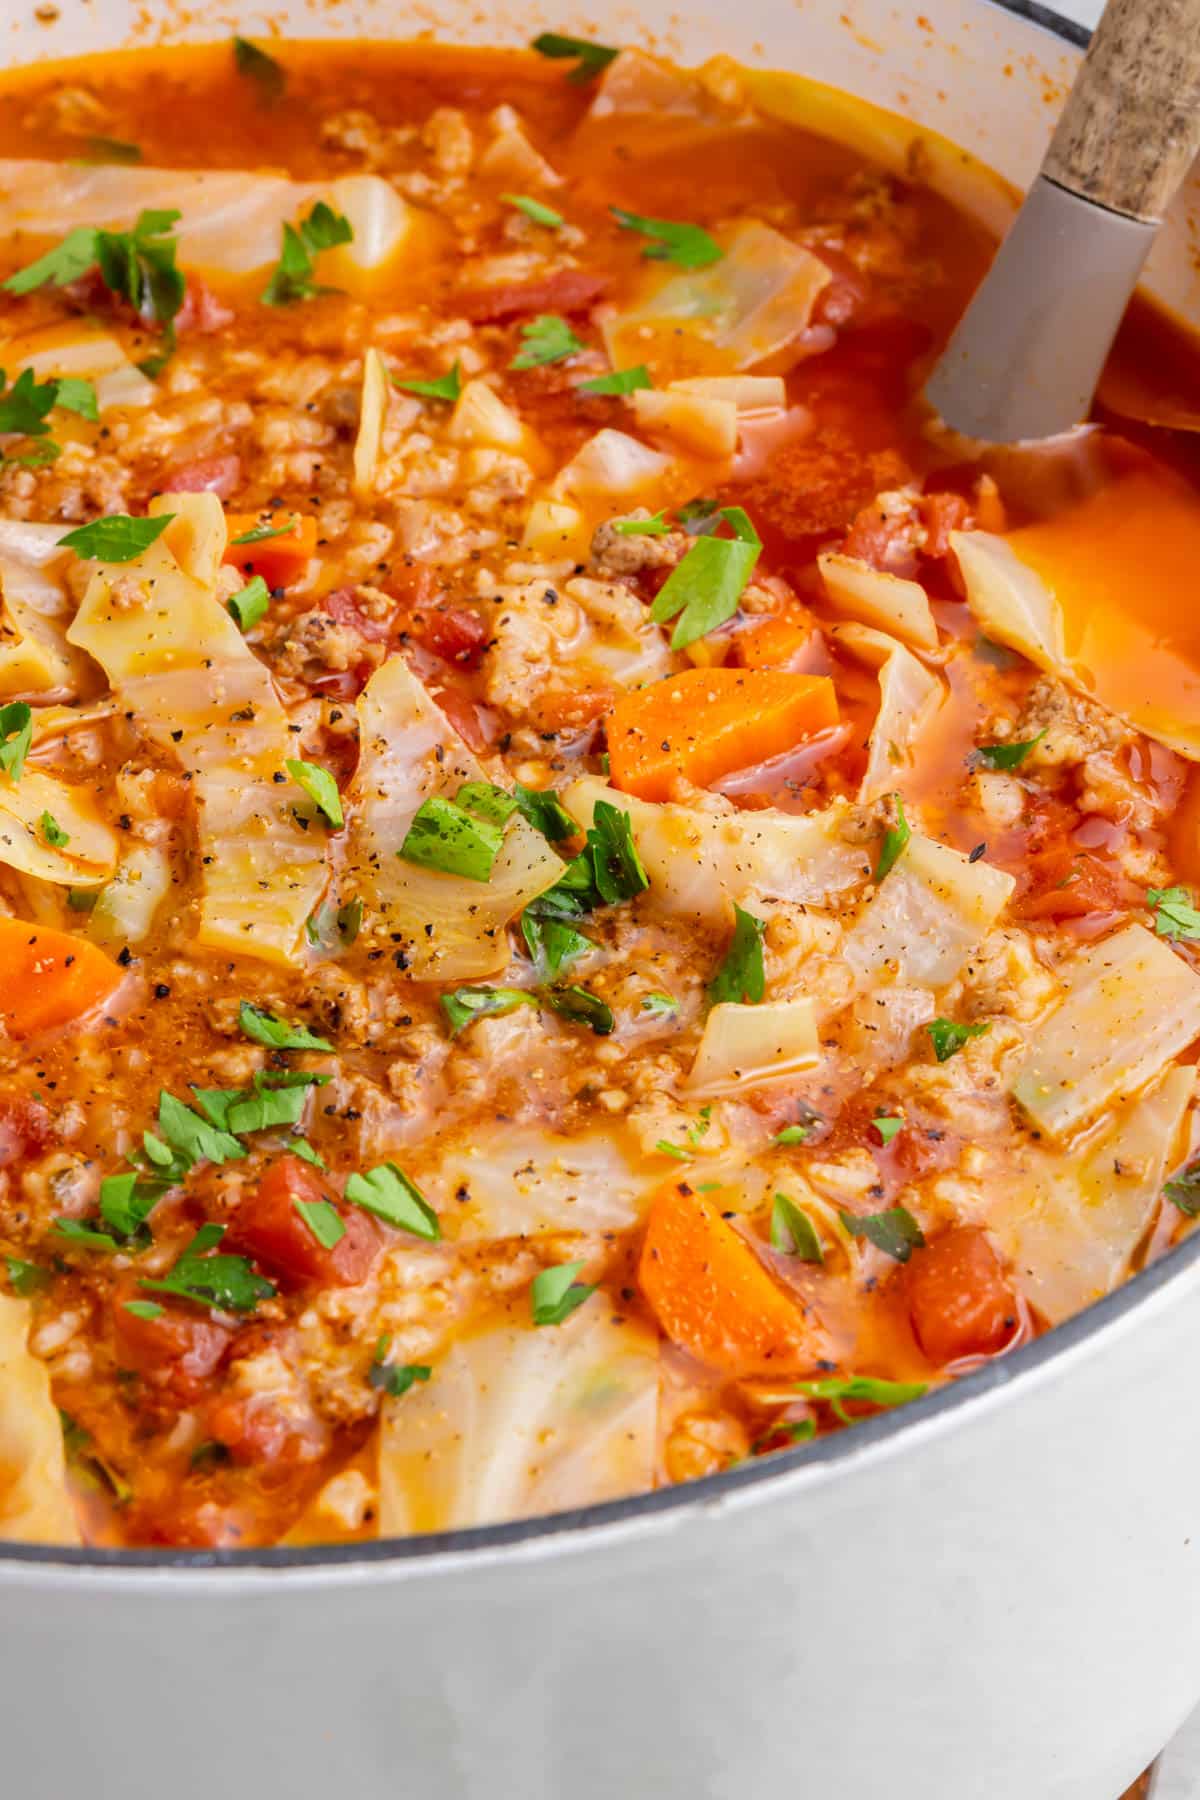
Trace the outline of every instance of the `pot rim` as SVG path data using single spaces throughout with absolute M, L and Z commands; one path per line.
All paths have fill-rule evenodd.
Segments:
M 1010 1387 L 1023 1386 L 1184 1278 L 1200 1256 L 1199 1229 L 1164 1257 L 1050 1332 L 895 1410 L 878 1414 L 830 1436 L 684 1484 L 572 1510 L 490 1525 L 348 1544 L 232 1549 L 117 1549 L 0 1542 L 0 1576 L 23 1573 L 35 1581 L 38 1572 L 85 1570 L 135 1577 L 160 1573 L 224 1575 L 291 1571 L 293 1579 L 368 1576 L 394 1567 L 466 1566 L 496 1553 L 569 1548 L 613 1533 L 668 1525 L 685 1515 L 720 1510 L 729 1502 L 757 1497 L 792 1478 L 835 1478 L 843 1466 L 888 1454 L 903 1438 L 928 1439 L 932 1431 L 975 1413 Z M 1050 35 L 1085 49 L 1091 36 L 1087 28 L 1035 0 L 982 0 L 983 4 L 1016 14 Z

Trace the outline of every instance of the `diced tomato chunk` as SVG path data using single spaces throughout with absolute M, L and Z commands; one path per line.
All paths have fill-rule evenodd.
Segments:
M 183 303 L 174 321 L 176 331 L 183 333 L 193 331 L 202 334 L 209 334 L 223 329 L 232 323 L 236 315 L 233 310 L 222 302 L 207 285 L 193 275 L 187 278 Z
M 478 614 L 466 607 L 441 606 L 413 613 L 408 628 L 410 635 L 427 650 L 448 662 L 471 668 L 477 664 L 489 639 L 489 628 Z
M 544 278 L 521 283 L 466 291 L 456 298 L 457 311 L 474 323 L 492 323 L 540 313 L 574 314 L 588 310 L 603 294 L 608 284 L 606 277 L 577 270 L 565 270 Z
M 955 1227 L 915 1253 L 903 1274 L 912 1327 L 924 1353 L 935 1363 L 942 1366 L 966 1355 L 995 1353 L 1012 1337 L 1018 1317 L 1015 1299 L 998 1256 L 984 1232 L 977 1227 Z
M 1113 912 L 1121 908 L 1121 878 L 1116 870 L 1093 854 L 1064 845 L 1029 857 L 1023 872 L 1027 887 L 1015 910 L 1024 918 L 1048 920 L 1083 917 L 1090 914 Z
M 946 556 L 950 548 L 950 534 L 955 531 L 971 529 L 974 523 L 971 505 L 964 497 L 953 493 L 934 493 L 922 497 L 918 503 L 918 510 L 927 535 L 921 551 L 925 557 L 937 559 Z
M 52 1127 L 49 1112 L 43 1106 L 23 1096 L 0 1097 L 0 1168 L 43 1149 L 52 1137 Z
M 322 608 L 342 626 L 353 631 L 366 640 L 372 642 L 386 642 L 391 635 L 395 615 L 394 610 L 385 617 L 375 617 L 363 610 L 358 603 L 354 588 L 342 588 L 330 593 L 321 604 Z
M 431 688 L 432 697 L 445 716 L 471 750 L 481 755 L 493 747 L 497 734 L 494 717 L 487 708 L 479 704 L 460 688 L 451 686 L 439 687 L 435 685 Z
M 162 491 L 169 493 L 190 493 L 211 492 L 226 500 L 235 492 L 241 478 L 241 460 L 239 454 L 233 453 L 196 459 L 177 466 L 163 483 Z
M 228 1351 L 233 1335 L 229 1328 L 207 1317 L 200 1309 L 176 1306 L 151 1293 L 130 1278 L 119 1283 L 114 1296 L 112 1320 L 116 1355 L 120 1366 L 131 1368 L 185 1404 L 198 1398 Z M 164 1310 L 151 1316 L 129 1310 L 129 1302 L 160 1304 Z
M 206 1421 L 207 1435 L 225 1446 L 235 1462 L 245 1465 L 307 1462 L 320 1455 L 326 1447 L 326 1436 L 315 1419 L 290 1417 L 269 1395 L 243 1396 L 231 1394 L 218 1399 L 208 1411 Z
M 243 1199 L 223 1242 L 223 1249 L 250 1256 L 286 1285 L 353 1286 L 363 1282 L 382 1243 L 381 1233 L 371 1217 L 357 1208 L 340 1206 L 315 1169 L 295 1156 L 285 1155 L 270 1165 L 255 1190 Z M 326 1249 L 296 1206 L 323 1201 L 334 1205 L 344 1231 L 336 1243 Z

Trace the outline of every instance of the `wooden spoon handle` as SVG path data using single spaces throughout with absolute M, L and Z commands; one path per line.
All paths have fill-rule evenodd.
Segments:
M 1109 0 L 1062 113 L 1041 171 L 1066 189 L 1130 217 L 1154 222 L 1162 217 L 1200 146 L 1200 0 Z

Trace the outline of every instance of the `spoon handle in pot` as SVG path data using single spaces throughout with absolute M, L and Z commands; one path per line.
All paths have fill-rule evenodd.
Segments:
M 1069 191 L 1126 216 L 1148 222 L 1161 219 L 1200 146 L 1200 0 L 1109 0 L 1063 111 L 1042 167 L 1042 174 Z

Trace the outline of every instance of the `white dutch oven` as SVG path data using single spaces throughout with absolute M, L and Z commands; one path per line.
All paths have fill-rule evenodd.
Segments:
M 1200 1697 L 1200 1412 L 1194 1398 L 1200 1270 L 1200 1233 L 1169 1259 L 1064 1328 L 937 1395 L 838 1437 L 686 1488 L 552 1519 L 357 1549 L 217 1554 L 8 1550 L 0 1559 L 0 1793 L 18 1800 L 212 1800 L 213 1793 L 303 1800 L 798 1800 L 1116 1800 Z M 781 0 L 694 0 L 686 21 L 664 0 L 558 15 L 503 0 L 489 17 L 470 2 L 295 1 L 264 16 L 231 9 L 147 20 L 139 0 L 63 0 L 57 21 L 37 23 L 32 0 L 3 0 L 0 54 L 17 61 L 229 30 L 404 35 L 430 28 L 471 41 L 520 41 L 549 26 L 656 47 L 690 61 L 724 50 L 748 63 L 799 70 L 926 123 L 1022 184 L 1036 167 L 1081 34 L 1042 9 L 1003 10 L 982 0 L 924 0 L 921 14 L 877 0 L 784 5 Z M 1182 209 L 1152 263 L 1154 290 L 1200 322 L 1200 292 Z

